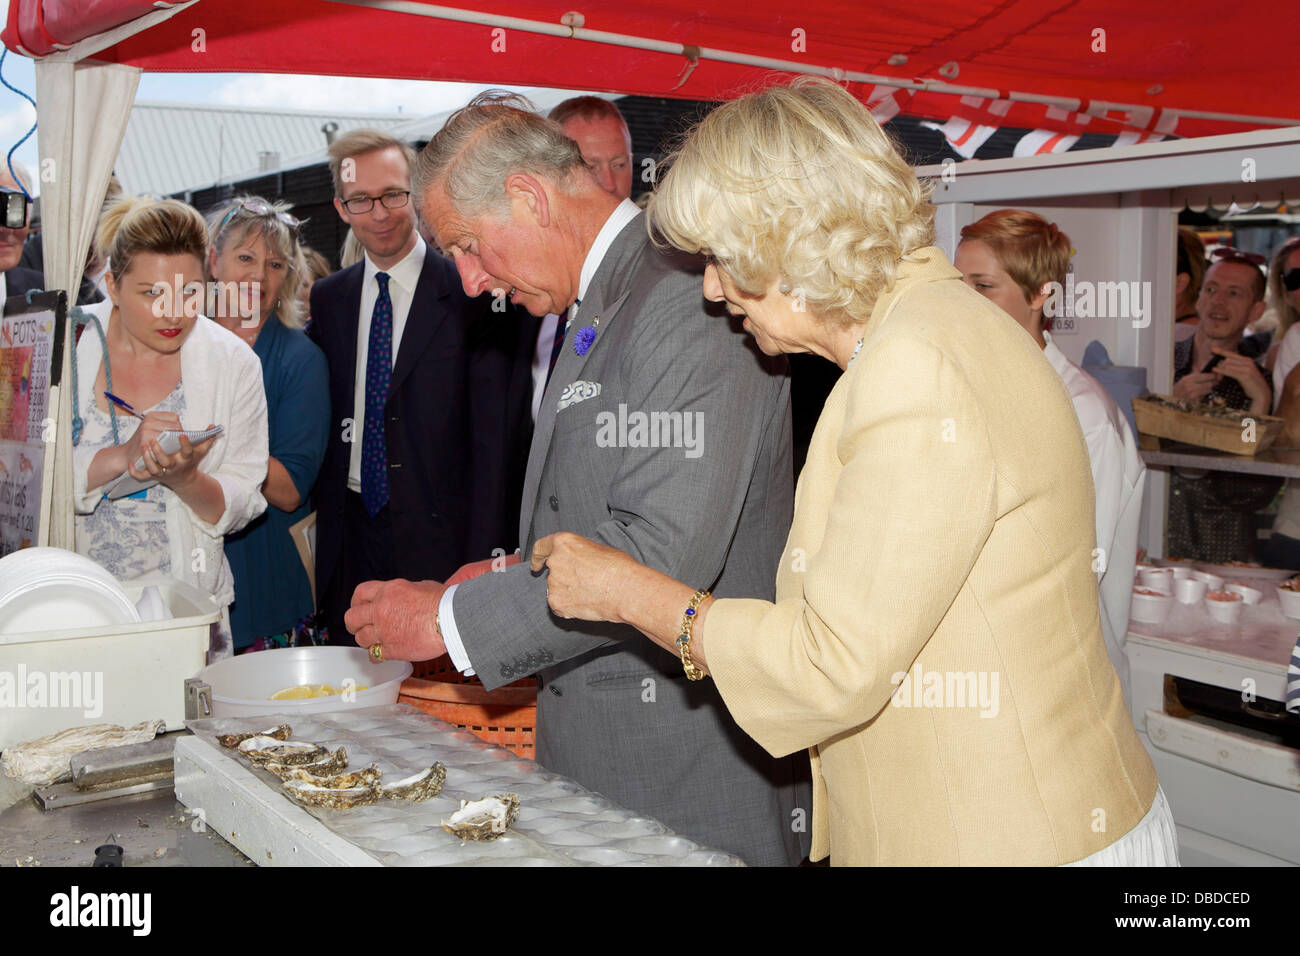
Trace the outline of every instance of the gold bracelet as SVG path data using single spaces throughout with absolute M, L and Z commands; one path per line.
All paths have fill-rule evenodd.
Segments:
M 695 681 L 703 678 L 705 674 L 692 660 L 689 646 L 692 639 L 693 626 L 699 607 L 704 600 L 710 596 L 710 591 L 700 589 L 695 592 L 689 605 L 685 610 L 681 625 L 679 636 L 677 640 L 685 673 L 689 680 Z

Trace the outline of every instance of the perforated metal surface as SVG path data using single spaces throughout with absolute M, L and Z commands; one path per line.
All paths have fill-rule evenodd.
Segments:
M 289 717 L 269 716 L 191 721 L 188 726 L 218 755 L 203 753 L 205 784 L 231 789 L 264 788 L 285 805 L 273 804 L 276 814 L 313 816 L 331 832 L 381 864 L 391 866 L 504 865 L 574 865 L 743 866 L 741 859 L 680 837 L 657 821 L 635 814 L 567 778 L 559 776 L 406 705 L 399 704 L 344 713 Z M 377 805 L 341 810 L 303 808 L 278 793 L 279 780 L 216 744 L 216 734 L 259 730 L 284 722 L 292 723 L 294 740 L 314 742 L 331 748 L 346 746 L 351 770 L 377 763 L 388 782 L 397 780 L 439 761 L 448 768 L 442 794 L 418 805 L 382 799 Z M 464 842 L 441 828 L 441 821 L 459 808 L 459 801 L 510 792 L 520 796 L 519 820 L 503 837 L 491 842 Z M 263 855 L 240 847 L 256 861 Z

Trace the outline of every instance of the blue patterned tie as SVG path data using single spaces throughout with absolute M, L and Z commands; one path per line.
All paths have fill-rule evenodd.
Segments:
M 381 272 L 376 274 L 379 291 L 370 322 L 365 387 L 365 415 L 361 467 L 361 496 L 367 512 L 372 518 L 385 506 L 389 498 L 388 469 L 384 425 L 385 408 L 392 372 L 392 306 L 388 285 L 390 276 Z

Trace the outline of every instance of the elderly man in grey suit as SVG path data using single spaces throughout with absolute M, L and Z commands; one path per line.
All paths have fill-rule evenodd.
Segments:
M 788 384 L 783 365 L 762 357 L 726 317 L 706 311 L 698 275 L 653 247 L 638 207 L 602 190 L 561 128 L 509 99 L 484 95 L 453 116 L 419 156 L 414 182 L 421 209 L 441 248 L 454 259 L 468 295 L 493 290 L 537 316 L 568 313 L 567 332 L 545 391 L 528 462 L 519 528 L 525 554 L 544 535 L 567 529 L 622 549 L 641 561 L 720 595 L 770 598 L 792 510 Z M 587 624 L 555 618 L 547 607 L 546 578 L 498 560 L 495 574 L 464 568 L 445 586 L 431 582 L 367 582 L 357 589 L 345 623 L 375 658 L 423 660 L 448 652 L 456 666 L 493 688 L 539 671 L 537 761 L 704 844 L 730 850 L 752 864 L 785 865 L 802 859 L 807 810 L 799 757 L 772 759 L 733 723 L 711 682 L 688 682 L 682 664 L 623 625 Z

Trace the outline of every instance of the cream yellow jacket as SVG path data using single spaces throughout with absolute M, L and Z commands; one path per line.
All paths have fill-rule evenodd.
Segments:
M 831 854 L 832 864 L 1061 864 L 1083 858 L 1120 838 L 1141 820 L 1155 797 L 1157 776 L 1130 723 L 1102 638 L 1095 573 L 1093 489 L 1085 444 L 1066 388 L 1034 342 L 1013 320 L 966 286 L 938 248 L 917 251 L 873 309 L 863 347 L 831 394 L 816 428 L 796 493 L 795 514 L 776 584 L 776 603 L 720 599 L 707 614 L 703 642 L 712 675 L 737 723 L 775 756 L 811 747 L 814 773 L 813 859 Z

